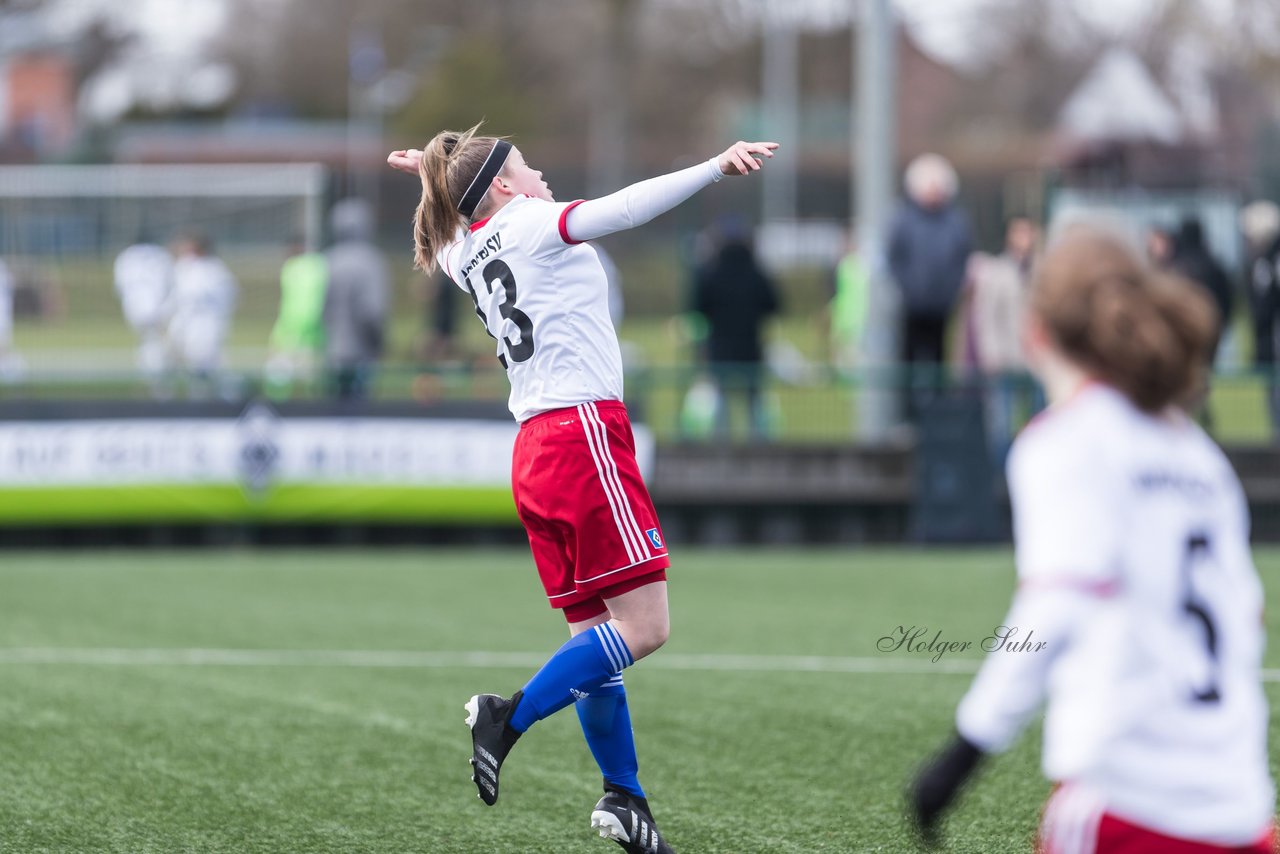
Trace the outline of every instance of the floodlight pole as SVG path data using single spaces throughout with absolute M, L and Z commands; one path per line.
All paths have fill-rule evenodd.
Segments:
M 634 0 L 602 0 L 605 19 L 605 34 L 596 47 L 596 54 L 588 69 L 594 78 L 592 107 L 588 120 L 588 192 L 591 197 L 599 197 L 615 191 L 626 184 L 630 169 L 628 73 L 631 59 L 629 30 L 634 10 Z
M 371 169 L 369 151 L 382 152 L 383 125 L 382 108 L 371 96 L 371 88 L 387 71 L 382 37 L 377 22 L 356 20 L 351 23 L 348 35 L 348 178 L 350 182 L 349 194 L 362 198 L 369 203 L 376 217 L 378 206 L 378 185 L 381 170 Z
M 855 147 L 853 180 L 855 196 L 858 250 L 868 272 L 870 292 L 863 343 L 862 388 L 857 410 L 858 430 L 862 441 L 883 442 L 900 420 L 902 392 L 898 370 L 900 330 L 900 306 L 897 288 L 889 274 L 886 254 L 888 231 L 895 198 L 897 109 L 896 96 L 898 74 L 896 32 L 892 0 L 861 0 L 854 45 L 858 60 L 854 69 L 856 98 L 852 132 Z
M 762 221 L 794 222 L 797 217 L 797 182 L 799 105 L 800 101 L 798 28 L 793 14 L 780 7 L 769 4 L 762 15 L 763 35 L 762 85 L 764 124 L 762 138 L 780 142 L 782 154 L 762 172 Z

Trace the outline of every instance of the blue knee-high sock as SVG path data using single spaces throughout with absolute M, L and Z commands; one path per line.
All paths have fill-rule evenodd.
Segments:
M 646 798 L 638 780 L 638 762 L 625 688 L 620 675 L 611 679 L 575 704 L 586 740 L 606 782 L 638 797 Z
M 584 694 L 592 692 L 633 662 L 631 654 L 616 628 L 606 622 L 578 634 L 565 643 L 528 682 L 509 722 L 513 729 L 523 732 L 534 723 L 564 708 Z

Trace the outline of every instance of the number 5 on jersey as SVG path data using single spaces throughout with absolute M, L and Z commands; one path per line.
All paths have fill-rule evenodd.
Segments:
M 1213 561 L 1209 539 L 1205 534 L 1197 533 L 1188 537 L 1183 555 L 1182 570 L 1184 589 L 1182 610 L 1197 631 L 1207 653 L 1208 677 L 1204 683 L 1193 688 L 1192 699 L 1198 703 L 1218 703 L 1221 699 L 1219 687 L 1219 632 L 1208 602 L 1197 595 L 1195 581 L 1197 574 Z
M 508 337 L 502 339 L 509 355 L 498 354 L 504 369 L 509 367 L 508 356 L 512 362 L 521 363 L 531 358 L 534 352 L 533 324 L 530 318 L 516 306 L 517 288 L 514 276 L 509 266 L 501 259 L 494 259 L 485 266 L 480 274 L 489 294 L 493 293 L 495 283 L 501 283 L 505 293 L 505 300 L 498 305 L 503 318 L 514 323 L 520 334 L 520 340 L 517 344 Z M 469 277 L 463 277 L 477 313 L 490 337 L 497 338 L 489 328 L 488 319 L 480 305 L 479 296 Z

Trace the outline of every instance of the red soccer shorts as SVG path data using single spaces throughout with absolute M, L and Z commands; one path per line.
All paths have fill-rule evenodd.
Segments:
M 1168 836 L 1124 820 L 1102 810 L 1101 805 L 1072 786 L 1059 786 L 1051 796 L 1043 815 L 1037 850 L 1040 854 L 1272 854 L 1275 850 L 1274 831 L 1270 830 L 1252 844 L 1230 847 Z
M 662 580 L 669 561 L 656 514 L 636 463 L 634 439 L 625 406 L 618 401 L 602 401 L 542 413 L 523 422 L 515 443 L 512 469 L 513 491 L 518 514 L 526 529 L 537 569 L 552 608 L 563 609 L 571 623 L 605 612 L 603 601 L 648 582 Z

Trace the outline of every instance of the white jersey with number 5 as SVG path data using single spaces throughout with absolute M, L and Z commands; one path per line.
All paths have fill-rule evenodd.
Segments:
M 572 240 L 566 229 L 567 214 L 580 202 L 556 203 L 521 195 L 503 206 L 493 217 L 475 223 L 436 256 L 441 267 L 460 288 L 469 293 L 506 369 L 511 387 L 509 407 L 518 422 L 542 412 L 600 400 L 622 400 L 623 370 L 618 342 L 609 314 L 607 277 L 593 247 Z
M 1147 416 L 1114 389 L 1094 383 L 1028 427 L 1016 442 L 1009 464 L 1019 588 L 1006 624 L 1019 632 L 1010 639 L 1032 641 L 1024 648 L 1008 642 L 990 653 L 956 717 L 960 733 L 985 750 L 1003 750 L 1046 696 L 1043 766 L 1048 778 L 1088 790 L 1108 813 L 1167 835 L 1227 845 L 1255 842 L 1271 822 L 1275 805 L 1266 749 L 1268 714 L 1260 674 L 1263 646 L 1262 589 L 1250 555 L 1248 514 L 1240 483 L 1222 452 L 1191 420 L 1179 415 Z

